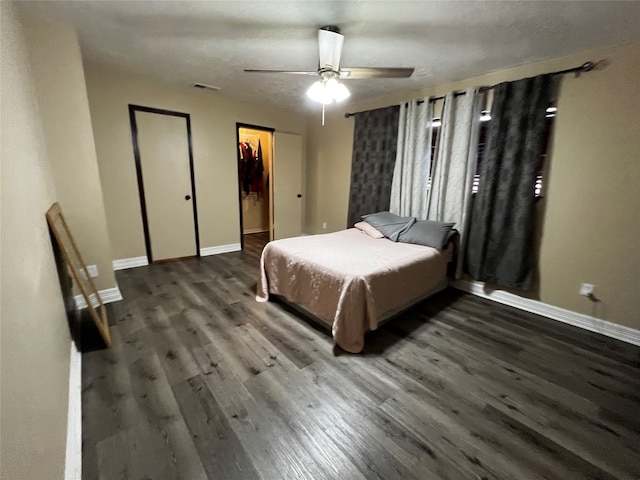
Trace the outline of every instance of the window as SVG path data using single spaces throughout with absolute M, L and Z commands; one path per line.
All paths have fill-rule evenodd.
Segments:
M 558 109 L 554 106 L 546 108 L 546 118 L 545 127 L 542 138 L 543 146 L 543 152 L 540 156 L 534 188 L 535 197 L 542 197 L 543 175 L 548 155 L 548 150 L 554 119 Z M 477 154 L 477 165 L 472 186 L 472 193 L 475 194 L 478 190 L 480 175 L 480 169 L 485 153 L 489 124 L 491 119 L 490 112 L 485 110 L 481 114 L 480 120 L 481 124 L 479 134 Z M 441 118 L 433 118 L 432 125 L 433 129 L 431 147 L 431 160 L 435 158 L 437 142 L 441 124 Z

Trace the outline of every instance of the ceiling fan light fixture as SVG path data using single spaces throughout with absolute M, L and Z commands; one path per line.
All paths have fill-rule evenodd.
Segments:
M 351 94 L 347 87 L 342 83 L 336 82 L 337 86 L 334 93 L 334 98 L 336 103 L 339 103 L 347 99 Z
M 339 82 L 334 78 L 330 78 L 327 80 L 318 80 L 311 85 L 307 92 L 307 96 L 313 100 L 324 105 L 333 103 L 334 102 L 338 103 L 343 101 L 350 96 L 350 92 L 345 85 Z
M 307 96 L 314 101 L 324 104 L 324 103 L 328 103 L 325 93 L 325 83 L 321 80 L 317 80 L 319 81 L 314 82 L 311 86 L 307 91 Z

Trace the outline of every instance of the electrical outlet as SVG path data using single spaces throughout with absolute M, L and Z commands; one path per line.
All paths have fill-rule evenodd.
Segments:
M 97 265 L 91 265 L 87 266 L 87 271 L 90 277 L 94 278 L 98 277 L 98 270 Z
M 583 296 L 587 296 L 588 297 L 593 295 L 594 293 L 595 285 L 583 283 L 580 286 L 579 294 Z
M 323 222 L 322 225 L 322 229 L 325 230 L 327 229 L 327 222 Z

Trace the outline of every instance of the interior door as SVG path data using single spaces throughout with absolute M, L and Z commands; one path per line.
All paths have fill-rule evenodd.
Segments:
M 198 254 L 197 232 L 197 218 L 195 214 L 195 192 L 193 188 L 190 149 L 190 127 L 188 115 L 150 109 L 146 111 L 135 110 L 135 125 L 137 129 L 137 139 L 139 170 L 143 188 L 143 205 L 146 215 L 147 252 L 151 261 L 155 261 L 193 256 Z
M 274 239 L 279 239 L 302 235 L 302 208 L 303 204 L 302 191 L 302 139 L 300 135 L 274 132 L 273 178 L 273 213 Z

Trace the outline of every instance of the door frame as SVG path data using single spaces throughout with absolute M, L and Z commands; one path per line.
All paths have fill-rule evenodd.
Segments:
M 186 119 L 190 177 L 194 227 L 196 252 L 195 257 L 200 257 L 200 246 L 196 199 L 195 180 L 193 162 L 193 153 L 190 114 L 145 106 L 129 104 L 128 107 L 137 179 L 141 211 L 145 241 L 145 247 L 149 264 L 153 263 L 153 259 L 151 247 L 151 242 L 148 223 L 146 202 L 144 190 L 142 167 L 140 151 L 138 141 L 138 129 L 135 114 L 137 111 L 142 112 L 179 117 Z
M 274 128 L 266 127 L 244 123 L 236 122 L 236 148 L 237 156 L 236 160 L 237 174 L 238 198 L 240 240 L 241 250 L 244 250 L 243 221 L 242 196 L 242 190 L 240 186 L 240 153 L 238 149 L 240 142 L 240 134 L 239 132 L 240 128 L 244 128 L 263 131 L 271 133 L 272 137 L 272 145 L 273 143 L 273 134 L 276 130 Z M 268 208 L 273 209 L 272 201 L 272 197 L 269 200 L 270 204 Z M 272 174 L 270 178 L 270 183 L 274 182 Z M 273 152 L 271 152 L 271 161 L 273 164 Z M 273 225 L 269 225 L 269 231 L 271 232 Z M 273 185 L 271 185 L 271 192 L 273 189 Z

